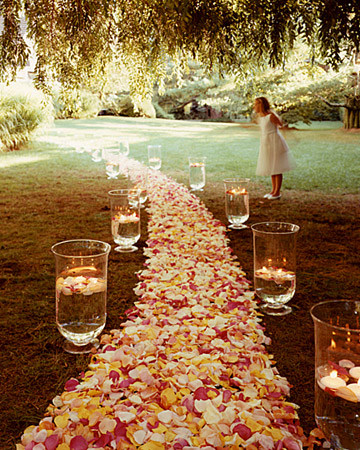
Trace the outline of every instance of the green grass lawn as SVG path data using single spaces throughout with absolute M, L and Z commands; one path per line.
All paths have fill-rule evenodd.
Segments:
M 249 177 L 254 182 L 268 186 L 270 182 L 268 177 L 255 177 L 260 131 L 256 125 L 252 124 L 177 121 L 122 118 L 116 117 L 101 117 L 93 120 L 76 120 L 56 121 L 53 127 L 35 141 L 24 151 L 0 155 L 0 169 L 6 169 L 8 175 L 13 170 L 24 170 L 23 182 L 33 185 L 36 180 L 28 179 L 30 167 L 40 168 L 46 165 L 50 178 L 56 177 L 61 184 L 61 173 L 73 167 L 75 157 L 79 168 L 85 172 L 89 169 L 100 176 L 103 171 L 102 163 L 95 164 L 87 154 L 74 153 L 76 146 L 83 145 L 89 150 L 98 147 L 115 147 L 121 138 L 130 141 L 130 156 L 145 163 L 147 159 L 147 144 L 162 144 L 163 171 L 178 181 L 186 184 L 188 175 L 188 156 L 199 155 L 207 157 L 207 180 L 212 181 L 220 181 L 226 177 Z M 309 191 L 317 190 L 327 193 L 357 193 L 359 188 L 360 168 L 360 133 L 350 133 L 343 130 L 340 122 L 317 122 L 310 127 L 304 125 L 294 130 L 287 130 L 283 132 L 297 163 L 297 169 L 284 175 L 284 188 Z

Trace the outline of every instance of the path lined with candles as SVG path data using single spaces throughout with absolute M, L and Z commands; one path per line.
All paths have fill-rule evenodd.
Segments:
M 290 388 L 286 379 L 280 376 L 264 345 L 270 342 L 264 333 L 246 277 L 228 245 L 225 228 L 188 189 L 171 180 L 160 172 L 149 171 L 149 236 L 145 253 L 147 257 L 146 268 L 139 273 L 139 282 L 135 290 L 140 299 L 127 314 L 127 319 L 120 328 L 102 337 L 102 348 L 92 358 L 88 371 L 80 378 L 68 380 L 63 393 L 54 399 L 47 416 L 39 424 L 26 429 L 16 450 L 78 450 L 97 449 L 186 450 L 196 449 L 301 450 L 306 440 L 299 423 L 295 405 L 287 400 Z M 131 178 L 141 178 L 142 164 L 125 158 Z

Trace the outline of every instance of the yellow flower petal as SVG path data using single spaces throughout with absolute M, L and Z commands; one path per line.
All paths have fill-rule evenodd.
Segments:
M 248 417 L 246 420 L 246 425 L 250 428 L 252 432 L 256 432 L 262 430 L 263 426 L 258 423 L 254 420 L 252 418 Z
M 54 421 L 57 427 L 64 429 L 67 425 L 69 420 L 69 414 L 65 413 L 67 414 L 63 414 L 65 415 L 55 417 Z
M 165 432 L 165 438 L 166 442 L 172 442 L 175 438 L 177 435 L 173 432 L 169 430 Z
M 155 433 L 159 433 L 159 434 L 163 433 L 167 431 L 167 429 L 163 424 L 159 424 L 159 426 L 158 427 L 153 429 L 152 431 Z
M 263 433 L 264 434 L 272 437 L 275 442 L 284 438 L 284 434 L 279 429 L 271 427 L 266 427 Z
M 151 441 L 150 441 L 145 444 L 139 447 L 139 450 L 164 450 L 165 448 L 163 444 L 159 442 Z
M 70 450 L 70 448 L 68 444 L 64 443 L 63 443 L 59 445 L 58 445 L 56 449 L 57 450 Z
M 32 426 L 29 426 L 25 429 L 24 434 L 26 434 L 30 433 L 34 430 L 35 426 L 34 425 L 30 425 Z
M 100 422 L 99 429 L 102 434 L 106 434 L 108 432 L 113 432 L 117 424 L 117 422 L 113 419 L 106 418 Z
M 161 392 L 161 402 L 165 409 L 169 408 L 169 407 L 177 402 L 177 397 L 175 393 L 172 388 L 168 388 Z

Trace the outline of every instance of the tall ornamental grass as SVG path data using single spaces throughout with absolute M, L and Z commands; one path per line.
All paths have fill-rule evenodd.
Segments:
M 0 152 L 17 150 L 24 146 L 33 138 L 36 133 L 46 125 L 52 122 L 53 119 L 51 102 L 46 99 L 44 94 L 29 85 L 20 83 L 15 83 L 8 86 L 4 85 L 0 85 Z

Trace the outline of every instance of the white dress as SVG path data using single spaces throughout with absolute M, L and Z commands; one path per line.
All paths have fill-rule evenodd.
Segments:
M 270 113 L 265 116 L 259 117 L 259 121 L 261 129 L 260 149 L 256 171 L 256 175 L 267 176 L 280 174 L 294 169 L 296 165 L 292 158 L 289 148 L 285 140 L 279 131 L 277 126 L 270 121 L 271 115 Z

